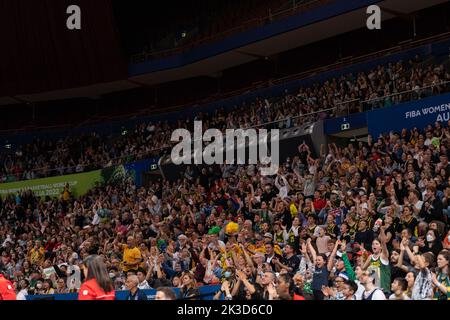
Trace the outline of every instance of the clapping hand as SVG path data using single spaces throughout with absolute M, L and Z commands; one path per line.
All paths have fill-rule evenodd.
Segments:
M 229 282 L 230 281 L 226 280 L 222 283 L 221 290 L 224 292 L 228 292 L 230 288 Z
M 341 240 L 341 252 L 344 253 L 346 252 L 346 242 L 345 240 Z
M 247 278 L 246 274 L 241 270 L 236 270 L 236 274 L 238 279 L 242 281 L 246 280 Z

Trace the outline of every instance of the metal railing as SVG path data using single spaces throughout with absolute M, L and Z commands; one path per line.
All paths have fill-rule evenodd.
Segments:
M 152 115 L 156 113 L 168 113 L 173 112 L 190 107 L 194 107 L 216 101 L 236 96 L 259 89 L 268 87 L 272 85 L 281 85 L 293 81 L 306 78 L 324 72 L 341 69 L 346 66 L 365 61 L 379 57 L 391 55 L 408 49 L 417 47 L 431 43 L 448 39 L 450 36 L 450 31 L 436 35 L 421 39 L 404 41 L 399 45 L 360 56 L 343 58 L 336 62 L 328 65 L 313 69 L 308 70 L 280 78 L 259 82 L 246 87 L 218 95 L 218 94 L 192 102 L 161 108 L 154 108 L 150 110 L 142 110 L 132 114 L 127 117 Z M 76 127 L 80 127 L 80 125 L 75 126 L 67 124 L 62 125 L 34 127 L 31 129 L 35 131 L 58 129 L 67 129 Z M 19 134 L 30 130 L 30 127 L 18 129 L 10 129 L 0 130 L 0 135 L 11 134 Z M 103 120 L 111 121 L 114 119 L 123 120 L 123 116 L 119 116 L 113 117 L 109 117 Z M 90 119 L 85 122 L 95 123 Z
M 337 103 L 333 107 L 312 112 L 254 125 L 241 129 L 277 127 L 281 129 L 308 123 L 312 123 L 318 120 L 320 115 L 326 114 L 328 115 L 334 112 L 334 116 L 344 116 L 354 113 L 368 111 L 393 105 L 403 102 L 410 101 L 419 100 L 430 96 L 437 95 L 450 91 L 450 81 L 443 81 L 431 85 L 413 89 L 367 100 L 353 99 Z M 110 165 L 105 165 L 104 161 L 95 162 L 85 166 L 81 166 L 83 170 L 79 172 L 84 172 L 86 168 L 94 170 L 117 165 L 146 158 L 165 155 L 163 154 L 172 148 L 168 145 L 147 151 L 124 155 L 124 156 L 109 159 Z M 48 177 L 62 174 L 76 173 L 78 165 L 59 168 L 38 168 L 26 171 L 29 172 L 40 173 L 44 175 L 43 177 Z M 28 179 L 11 180 L 12 177 L 16 178 L 16 175 L 9 175 L 6 182 L 19 181 Z M 296 119 L 306 119 L 308 120 L 300 124 Z M 399 97 L 399 99 L 392 99 L 395 97 Z M 286 125 L 290 122 L 291 126 Z
M 332 2 L 335 0 L 309 0 L 298 2 L 300 1 L 291 0 L 286 2 L 286 4 L 290 4 L 289 8 L 274 12 L 269 8 L 265 15 L 253 18 L 241 23 L 237 26 L 228 29 L 202 38 L 198 40 L 192 41 L 182 46 L 168 49 L 139 53 L 132 55 L 131 60 L 132 63 L 137 63 L 154 59 L 168 56 L 183 52 L 203 44 L 223 39 L 232 35 L 273 22 L 300 12 L 310 10 L 312 7 L 323 4 Z

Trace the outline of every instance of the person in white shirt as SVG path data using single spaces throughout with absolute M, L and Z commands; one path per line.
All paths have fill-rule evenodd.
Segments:
M 20 282 L 20 286 L 21 290 L 17 293 L 16 298 L 16 300 L 26 300 L 26 297 L 28 294 L 29 283 L 28 280 L 25 279 Z
M 139 269 L 137 272 L 137 277 L 139 281 L 138 285 L 138 289 L 143 290 L 152 289 L 147 280 L 146 279 L 146 274 L 144 270 L 143 269 Z
M 364 286 L 365 290 L 362 296 L 362 300 L 386 300 L 386 298 L 382 290 L 374 285 L 375 278 L 374 276 L 374 272 L 364 271 L 361 276 L 360 281 L 363 286 Z
M 397 277 L 399 278 L 395 278 L 391 285 L 391 290 L 393 293 L 389 296 L 389 300 L 410 300 L 406 293 L 408 286 L 406 279 L 401 277 Z
M 420 193 L 416 190 L 414 190 L 409 192 L 408 201 L 412 204 L 412 208 L 415 216 L 416 218 L 418 217 L 421 210 L 424 202 L 420 200 Z
M 282 175 L 277 175 L 276 179 L 275 180 L 275 185 L 279 190 L 279 195 L 282 200 L 288 196 L 289 188 L 289 184 L 286 178 Z M 282 183 L 280 183 L 280 178 L 282 181 Z

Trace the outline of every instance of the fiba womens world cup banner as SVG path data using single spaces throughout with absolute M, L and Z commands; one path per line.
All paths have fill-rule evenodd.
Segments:
M 89 172 L 69 175 L 46 178 L 0 184 L 0 196 L 4 198 L 9 195 L 26 190 L 31 190 L 36 196 L 45 197 L 45 196 L 56 197 L 60 196 L 63 191 L 66 184 L 69 184 L 70 190 L 73 195 L 77 197 L 86 194 L 90 189 L 94 188 L 96 184 L 103 183 L 102 174 L 102 170 L 97 170 Z
M 123 165 L 113 166 L 98 170 L 75 174 L 30 180 L 6 183 L 0 184 L 0 197 L 4 198 L 9 195 L 13 195 L 24 190 L 31 190 L 37 196 L 44 197 L 48 196 L 52 197 L 59 197 L 63 191 L 66 184 L 69 184 L 70 191 L 75 198 L 83 195 L 96 186 L 107 183 L 113 183 L 125 180 L 130 180 L 135 181 L 139 186 L 141 181 L 140 177 L 142 172 L 150 169 L 151 165 L 157 163 L 158 158 L 153 158 L 134 162 Z

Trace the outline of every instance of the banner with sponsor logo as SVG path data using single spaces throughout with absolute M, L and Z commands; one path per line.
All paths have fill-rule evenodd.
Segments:
M 7 183 L 0 184 L 0 197 L 4 198 L 9 195 L 13 195 L 24 190 L 31 190 L 37 196 L 43 197 L 50 196 L 51 198 L 60 197 L 66 184 L 69 184 L 70 191 L 75 198 L 83 195 L 93 188 L 104 183 L 113 183 L 125 180 L 133 180 L 139 187 L 141 184 L 141 178 L 142 172 L 150 170 L 158 163 L 158 158 L 152 158 L 138 161 L 123 165 L 113 166 L 98 170 L 75 174 L 30 180 Z
M 382 133 L 388 133 L 391 131 L 400 132 L 403 128 L 410 129 L 416 127 L 420 130 L 422 130 L 428 125 L 437 122 L 441 122 L 445 124 L 450 120 L 450 93 L 437 96 L 426 98 L 416 101 L 401 104 L 381 109 L 378 109 L 368 112 L 368 131 L 375 139 Z
M 0 184 L 0 197 L 5 198 L 7 195 L 14 194 L 23 190 L 30 190 L 37 196 L 43 197 L 47 196 L 54 197 L 59 197 L 62 193 L 66 184 L 69 184 L 71 193 L 76 197 L 86 194 L 90 189 L 103 182 L 102 170 L 96 170 L 90 172 L 68 175 L 46 178 L 6 183 Z

